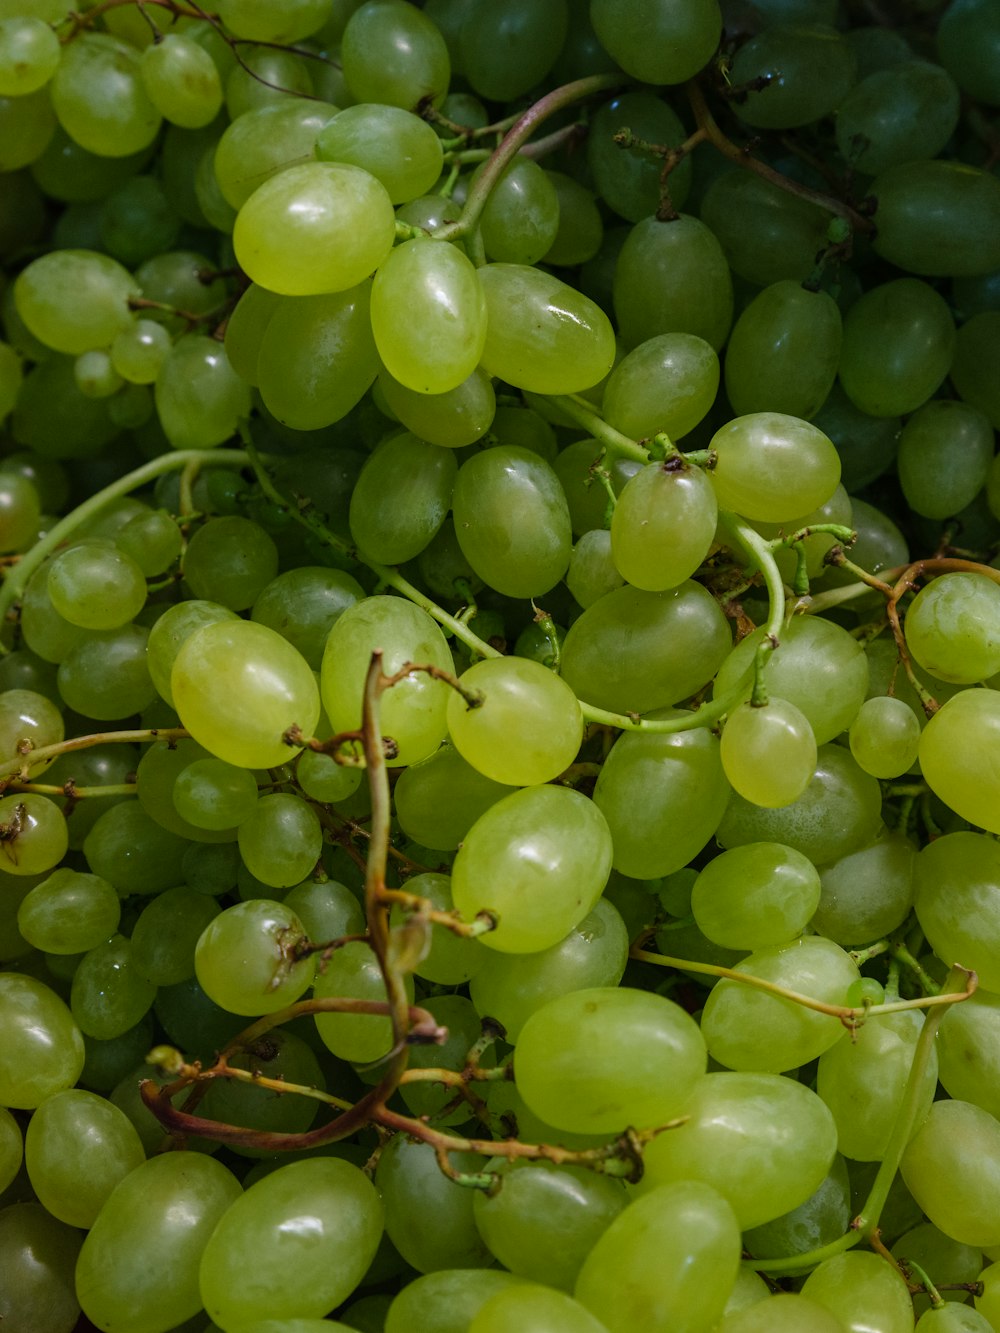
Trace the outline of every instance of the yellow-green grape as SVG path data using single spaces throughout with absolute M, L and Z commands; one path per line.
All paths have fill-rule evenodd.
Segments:
M 36 91 L 46 84 L 58 68 L 61 55 L 59 41 L 51 26 L 40 18 L 30 16 L 0 17 L 0 95 L 7 97 L 19 97 Z
M 74 364 L 74 376 L 78 387 L 85 396 L 93 398 L 107 398 L 122 388 L 123 382 L 112 366 L 108 353 L 102 350 L 95 349 L 79 355 Z
M 923 1122 L 906 1147 L 901 1162 L 901 1172 L 906 1185 L 931 1222 L 952 1239 L 978 1248 L 1000 1244 L 1000 1126 L 994 1117 L 977 1106 L 956 1099 L 934 1102 Z
M 0 975 L 0 1018 L 5 1036 L 0 1051 L 0 1105 L 15 1109 L 34 1109 L 49 1097 L 74 1086 L 83 1067 L 84 1057 L 83 1037 L 68 1007 L 53 989 L 33 977 L 3 971 Z
M 213 161 L 214 174 L 221 193 L 227 203 L 237 210 L 261 184 L 280 172 L 315 157 L 314 146 L 317 136 L 338 109 L 332 104 L 311 99 L 289 98 L 244 112 L 227 126 L 218 142 Z
M 531 953 L 554 945 L 594 908 L 611 871 L 612 845 L 608 824 L 595 804 L 571 789 L 545 785 L 527 788 L 498 801 L 476 821 L 463 843 L 453 867 L 452 890 L 456 907 L 469 922 L 484 910 L 499 917 L 497 928 L 482 937 L 484 943 L 503 952 Z
M 54 609 L 70 623 L 97 630 L 114 629 L 131 621 L 146 602 L 146 582 L 141 570 L 134 560 L 123 551 L 103 542 L 86 541 L 57 553 L 48 567 L 48 593 Z
M 232 367 L 240 377 L 253 387 L 259 383 L 258 360 L 262 341 L 271 318 L 283 300 L 278 295 L 254 284 L 250 284 L 229 316 L 225 334 L 225 347 Z
M 296 794 L 279 792 L 264 795 L 257 801 L 250 817 L 240 826 L 239 845 L 244 864 L 257 879 L 270 887 L 287 888 L 302 881 L 316 866 L 322 849 L 323 837 L 319 818 L 313 806 Z
M 808 720 L 795 705 L 773 695 L 763 707 L 743 702 L 729 714 L 722 736 L 721 755 L 723 769 L 730 783 L 741 796 L 759 806 L 776 809 L 791 804 L 805 792 L 815 772 L 817 755 L 816 739 Z
M 780 1292 L 745 1308 L 729 1314 L 717 1325 L 718 1333 L 841 1333 L 845 1326 L 842 1322 L 820 1305 L 798 1294 Z
M 904 625 L 907 645 L 915 661 L 932 676 L 957 684 L 970 684 L 987 679 L 1000 671 L 1000 631 L 997 627 L 1000 610 L 1000 586 L 984 575 L 973 573 L 953 573 L 939 576 L 922 588 L 907 610 Z
M 906 773 L 916 761 L 921 733 L 919 722 L 912 710 L 903 700 L 889 696 L 879 696 L 868 700 L 863 704 L 850 728 L 850 747 L 855 758 L 865 771 L 880 779 L 891 779 Z
M 814 1092 L 790 1079 L 771 1073 L 710 1073 L 699 1081 L 685 1106 L 686 1124 L 651 1141 L 644 1153 L 645 1172 L 640 1187 L 641 1194 L 678 1180 L 697 1180 L 716 1189 L 730 1203 L 743 1231 L 772 1220 L 807 1200 L 824 1179 L 836 1152 L 836 1130 L 830 1110 Z
M 845 1329 L 877 1319 L 879 1328 L 888 1333 L 908 1333 L 913 1324 L 913 1306 L 907 1283 L 895 1265 L 876 1254 L 856 1250 L 850 1253 L 837 1255 L 824 1261 L 809 1275 L 802 1289 L 802 1296 L 817 1303 L 843 1322 Z
M 368 171 L 384 185 L 394 205 L 413 200 L 430 192 L 440 176 L 443 159 L 442 141 L 430 123 L 399 107 L 374 103 L 368 103 L 345 108 L 327 120 L 316 137 L 315 152 L 319 160 L 351 163 Z
M 676 441 L 688 433 L 703 419 L 715 400 L 720 376 L 718 355 L 703 338 L 690 333 L 676 332 L 661 334 L 641 343 L 620 360 L 610 374 L 604 388 L 603 411 L 607 422 L 630 438 L 641 439 L 663 432 Z
M 386 985 L 377 959 L 367 940 L 350 941 L 334 952 L 317 970 L 313 992 L 316 999 L 340 997 L 383 1003 L 387 1001 Z M 323 1044 L 339 1058 L 359 1063 L 367 1063 L 379 1060 L 388 1055 L 393 1043 L 392 1021 L 388 1016 L 331 1011 L 314 1014 L 317 1032 Z M 413 998 L 413 977 L 406 976 L 405 988 L 409 1003 Z
M 7 687 L 0 694 L 0 757 L 15 758 L 38 771 L 47 766 L 44 762 L 31 762 L 31 751 L 57 744 L 64 739 L 65 725 L 62 714 L 56 704 L 45 695 L 34 690 Z
M 491 190 L 481 215 L 480 226 L 485 253 L 489 259 L 505 263 L 531 265 L 542 259 L 556 237 L 559 224 L 559 199 L 542 166 L 528 158 L 515 157 Z M 473 173 L 470 186 L 474 186 L 485 168 L 484 164 Z
M 135 1167 L 112 1191 L 85 1240 L 76 1268 L 76 1291 L 86 1315 L 101 1328 L 170 1327 L 194 1316 L 203 1308 L 198 1285 L 198 1265 L 206 1243 L 224 1214 L 242 1193 L 240 1184 L 230 1170 L 202 1152 L 167 1152 Z M 151 1213 L 150 1200 L 156 1198 L 158 1206 Z
M 235 434 L 238 422 L 249 414 L 250 406 L 249 388 L 231 367 L 224 346 L 211 337 L 201 334 L 188 334 L 178 340 L 164 358 L 157 376 L 155 387 L 155 401 L 162 428 L 172 446 L 177 449 L 210 448 L 222 443 Z
M 882 171 L 871 184 L 871 191 L 878 200 L 877 234 L 872 243 L 877 254 L 905 271 L 925 276 L 968 276 L 987 273 L 1000 266 L 1000 183 L 993 174 L 958 161 L 939 160 L 923 161 L 908 161 Z
M 133 323 L 128 301 L 140 294 L 138 284 L 128 271 L 109 256 L 86 250 L 57 250 L 33 260 L 19 275 L 13 288 L 18 313 L 31 332 L 50 348 L 73 355 L 106 345 Z
M 347 290 L 314 296 L 279 298 L 273 310 L 260 312 L 267 325 L 259 331 L 255 378 L 268 411 L 292 430 L 316 430 L 340 420 L 358 403 L 378 373 L 379 361 L 371 329 L 370 312 L 371 284 L 368 278 Z M 243 350 L 249 361 L 253 359 L 252 344 Z
M 177 984 L 194 975 L 194 955 L 197 941 L 205 927 L 216 917 L 221 909 L 211 897 L 186 887 L 177 887 L 156 895 L 142 911 L 132 933 L 132 955 L 136 968 L 158 987 Z
M 617 571 L 634 587 L 655 592 L 677 587 L 691 577 L 706 558 L 715 537 L 718 515 L 715 491 L 705 472 L 674 456 L 647 466 L 628 481 L 615 506 L 611 524 L 611 549 Z
M 796 417 L 768 411 L 737 417 L 714 434 L 710 446 L 717 454 L 717 463 L 710 475 L 720 506 L 754 521 L 781 522 L 817 507 L 829 499 L 840 479 L 840 459 L 833 444 L 818 428 Z
M 953 1098 L 971 1102 L 996 1115 L 1000 1105 L 1000 1046 L 996 1038 L 1000 1016 L 1000 997 L 980 990 L 971 998 L 948 1012 L 940 1030 L 938 1044 L 941 1084 Z
M 602 1333 L 607 1327 L 568 1294 L 537 1283 L 499 1293 L 484 1304 L 469 1326 L 469 1333 L 503 1333 L 515 1326 L 525 1333 L 545 1329 L 547 1333 Z
M 366 171 L 343 163 L 310 162 L 284 170 L 261 185 L 242 206 L 237 217 L 233 237 L 237 259 L 253 281 L 282 295 L 305 296 L 344 291 L 358 284 L 383 262 L 392 248 L 396 223 L 392 205 L 384 186 Z
M 251 619 L 275 630 L 296 647 L 314 670 L 319 670 L 328 633 L 341 614 L 363 596 L 363 590 L 357 580 L 342 570 L 306 565 L 280 573 L 266 585 L 253 604 Z
M 365 464 L 352 494 L 349 515 L 351 534 L 358 548 L 368 558 L 387 564 L 400 564 L 417 556 L 427 547 L 443 523 L 449 511 L 458 470 L 454 452 L 426 442 L 406 431 L 381 442 Z
M 813 929 L 843 945 L 862 945 L 886 936 L 899 927 L 909 914 L 913 899 L 913 865 L 915 850 L 908 838 L 887 832 L 869 846 L 824 866 L 821 872 L 822 895 L 813 920 Z
M 341 47 L 341 63 L 349 91 L 356 102 L 384 103 L 414 111 L 423 103 L 438 105 L 447 92 L 451 73 L 448 51 L 443 36 L 427 16 L 402 0 L 369 0 L 352 14 L 344 30 Z
M 924 1019 L 915 1012 L 900 1012 L 867 1017 L 849 1041 L 838 1043 L 818 1059 L 817 1092 L 831 1110 L 837 1127 L 839 1151 L 850 1159 L 868 1161 L 882 1160 L 900 1108 Z M 916 1124 L 920 1122 L 933 1101 L 937 1084 L 938 1060 L 933 1049 L 920 1085 Z
M 120 898 L 110 884 L 99 876 L 61 867 L 30 890 L 17 910 L 18 928 L 29 943 L 47 953 L 59 955 L 81 953 L 95 947 L 117 930 L 121 912 Z
M 663 1125 L 675 1115 L 684 1114 L 706 1067 L 705 1045 L 697 1025 L 682 1008 L 663 996 L 633 989 L 608 987 L 576 990 L 549 1001 L 528 1018 L 519 1036 L 515 1054 L 516 1086 L 531 1110 L 548 1124 L 577 1133 L 615 1133 L 630 1125 L 639 1128 Z
M 145 49 L 140 59 L 140 73 L 147 97 L 166 120 L 185 129 L 202 128 L 214 120 L 222 105 L 223 93 L 219 72 L 209 52 L 197 43 L 182 35 L 168 33 Z
M 480 940 L 459 935 L 440 924 L 434 924 L 431 929 L 429 950 L 424 958 L 414 966 L 414 971 L 417 976 L 440 985 L 452 986 L 461 984 L 479 973 L 489 961 L 500 956 L 485 950 Z M 410 877 L 407 881 L 407 891 L 427 900 L 433 910 L 446 913 L 454 910 L 450 876 L 433 872 L 427 872 Z M 399 925 L 405 920 L 405 913 L 397 906 L 392 913 L 392 925 Z
M 1000 1277 L 1000 1266 L 995 1263 L 985 1268 L 978 1276 L 978 1280 L 983 1284 L 983 1291 L 982 1296 L 976 1298 L 976 1310 L 994 1324 L 1000 1317 L 1000 1286 L 997 1281 Z
M 0 1192 L 5 1192 L 19 1172 L 23 1157 L 23 1140 L 21 1128 L 9 1110 L 4 1106 L 0 1111 Z
M 23 793 L 0 798 L 0 869 L 13 876 L 36 875 L 52 869 L 61 861 L 68 847 L 68 832 L 65 819 L 59 807 L 45 797 L 29 793 Z
M 456 850 L 476 820 L 492 805 L 512 791 L 510 787 L 492 780 L 473 767 L 452 746 L 442 746 L 427 758 L 404 769 L 394 789 L 396 816 L 404 832 L 421 846 L 444 851 Z
M 592 0 L 591 21 L 599 41 L 625 71 L 642 82 L 658 85 L 682 83 L 694 76 L 714 54 L 723 26 L 717 0 L 686 0 L 681 6 L 659 3 L 647 12 L 638 12 L 625 0 Z
M 212 755 L 242 768 L 267 768 L 288 762 L 297 749 L 284 743 L 283 736 L 291 726 L 298 726 L 304 736 L 312 735 L 319 717 L 320 703 L 315 678 L 303 656 L 279 634 L 263 625 L 233 619 L 203 626 L 185 639 L 171 669 L 170 688 L 182 724 Z
M 496 414 L 496 399 L 491 378 L 478 366 L 462 383 L 445 393 L 428 395 L 413 390 L 398 382 L 386 370 L 380 373 L 378 381 L 379 388 L 388 406 L 401 423 L 420 438 L 442 447 L 459 448 L 479 440 L 489 429 Z
M 381 670 L 387 675 L 393 675 L 409 663 L 428 664 L 450 673 L 454 666 L 451 652 L 441 631 L 427 613 L 409 602 L 397 597 L 377 596 L 362 600 L 346 610 L 329 633 L 321 669 L 322 702 L 334 731 L 357 730 L 361 723 L 364 688 L 373 652 L 382 650 Z M 397 748 L 390 765 L 408 766 L 433 754 L 447 734 L 446 709 L 451 687 L 423 672 L 411 672 L 381 695 L 380 714 L 383 735 L 392 738 Z
M 827 1175 L 816 1190 L 800 1205 L 770 1222 L 744 1233 L 744 1248 L 757 1258 L 781 1258 L 790 1254 L 804 1253 L 838 1240 L 848 1231 L 851 1216 L 851 1188 L 846 1161 L 837 1153 Z M 738 1286 L 733 1295 L 740 1303 L 731 1305 L 730 1310 L 750 1305 L 767 1296 L 767 1292 L 749 1282 L 744 1291 Z
M 297 959 L 295 949 L 305 938 L 302 922 L 280 902 L 259 898 L 227 908 L 205 928 L 196 946 L 195 969 L 199 983 L 213 1001 L 231 1013 L 253 1016 L 276 1012 L 298 999 L 313 981 L 316 957 L 309 955 Z M 234 971 L 231 961 L 233 957 L 241 958 L 240 970 Z
M 172 708 L 174 700 L 170 687 L 170 678 L 174 662 L 182 645 L 197 629 L 222 621 L 233 621 L 237 619 L 236 613 L 218 604 L 192 599 L 168 608 L 151 629 L 147 645 L 147 658 L 150 675 L 158 693 Z
M 730 1069 L 778 1073 L 797 1068 L 835 1045 L 846 1033 L 838 1018 L 736 981 L 724 979 L 715 986 L 706 1003 L 701 1029 L 711 1055 Z M 858 968 L 846 951 L 820 936 L 805 936 L 791 943 L 756 951 L 734 969 L 833 1005 L 844 1004 L 849 986 L 859 978 Z
M 698 875 L 691 892 L 691 910 L 703 935 L 725 948 L 749 950 L 787 943 L 803 932 L 820 903 L 821 885 L 819 871 L 800 853 L 779 843 L 762 842 L 731 849 L 714 858 Z
M 193 761 L 181 770 L 173 784 L 172 797 L 175 808 L 182 819 L 198 827 L 215 830 L 232 829 L 251 817 L 257 805 L 258 793 L 256 780 L 248 769 L 236 767 L 219 759 L 206 758 Z
M 528 786 L 550 782 L 573 763 L 582 740 L 583 720 L 578 701 L 568 685 L 547 668 L 526 659 L 511 657 L 479 661 L 459 678 L 465 690 L 482 695 L 482 703 L 472 707 L 454 691 L 449 698 L 447 714 L 449 729 L 454 746 L 471 765 L 495 781 L 515 786 Z
M 808 124 L 836 110 L 854 82 L 856 66 L 854 54 L 841 33 L 826 25 L 789 23 L 771 25 L 740 48 L 733 62 L 732 73 L 733 80 L 749 89 L 737 109 L 738 116 L 751 126 L 767 129 L 788 129 Z
M 1000 852 L 994 839 L 983 833 L 959 832 L 942 836 L 922 849 L 915 861 L 915 907 L 919 923 L 936 955 L 947 965 L 960 965 L 977 971 L 982 986 L 989 992 L 1000 992 L 1000 914 L 997 910 L 995 883 Z M 967 765 L 967 780 L 972 784 L 980 772 L 971 743 L 963 742 L 959 752 Z
M 86 1035 L 102 1040 L 118 1037 L 141 1020 L 151 1007 L 156 994 L 156 985 L 140 972 L 131 940 L 117 933 L 87 953 L 81 960 L 73 975 L 70 1004 L 73 1015 L 79 1027 Z
M 52 104 L 63 128 L 80 146 L 99 156 L 125 157 L 147 147 L 155 138 L 161 123 L 161 115 L 148 96 L 141 75 L 141 55 L 131 44 L 105 33 L 84 33 L 65 47 L 51 83 Z
M 247 45 L 242 49 L 240 62 L 230 68 L 225 81 L 225 101 L 230 121 L 234 121 L 247 112 L 268 105 L 277 105 L 304 95 L 311 96 L 314 90 L 312 74 L 313 63 L 288 50 L 262 45 Z
M 386 1319 L 385 1333 L 449 1333 L 467 1330 L 469 1323 L 485 1302 L 498 1292 L 523 1285 L 524 1280 L 502 1270 L 477 1268 L 473 1269 L 445 1269 L 418 1277 L 407 1284 L 393 1300 Z
M 613 364 L 615 352 L 614 332 L 607 316 L 593 301 L 553 276 L 525 265 L 498 263 L 477 270 L 486 297 L 487 331 L 482 363 L 486 370 L 516 387 L 544 394 L 575 393 L 601 382 Z
M 842 483 L 838 484 L 829 499 L 808 514 L 778 523 L 753 522 L 751 526 L 769 540 L 798 533 L 814 525 L 837 524 L 850 529 L 854 524 L 854 502 Z M 805 558 L 807 579 L 815 579 L 827 573 L 825 556 L 838 541 L 831 533 L 812 532 L 800 542 Z M 873 551 L 863 539 L 864 530 L 859 522 L 858 540 L 852 547 L 852 560 L 863 563 L 864 568 L 874 571 L 900 561 L 881 559 L 887 534 L 880 525 L 874 539 L 881 544 Z M 784 546 L 774 552 L 776 563 L 786 583 L 794 584 L 798 569 L 798 551 Z M 859 514 L 864 518 L 864 501 L 859 501 Z M 851 581 L 845 571 L 844 582 Z
M 579 605 L 586 610 L 606 594 L 622 587 L 625 582 L 615 565 L 612 553 L 611 532 L 605 529 L 594 529 L 583 534 L 574 546 L 565 580 L 566 585 Z
M 626 1333 L 641 1327 L 649 1333 L 693 1333 L 697 1329 L 711 1329 L 722 1314 L 736 1281 L 741 1249 L 739 1227 L 731 1207 L 717 1191 L 699 1181 L 677 1181 L 637 1198 L 612 1222 L 585 1259 L 573 1291 L 576 1298 L 597 1316 L 610 1333 Z
M 277 7 L 268 0 L 218 0 L 217 11 L 225 26 L 237 37 L 263 42 L 294 43 L 320 29 L 330 17 L 331 0 L 292 0 Z

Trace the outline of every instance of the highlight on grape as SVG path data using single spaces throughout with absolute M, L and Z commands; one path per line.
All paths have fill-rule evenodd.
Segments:
M 0 1329 L 12 1333 L 1000 1333 L 1000 72 L 1000 3 L 983 0 L 198 0 L 0 0 Z

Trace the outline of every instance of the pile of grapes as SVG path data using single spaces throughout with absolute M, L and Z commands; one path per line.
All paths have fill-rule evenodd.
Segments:
M 1000 390 L 1000 3 L 979 0 L 219 0 L 0 0 L 0 1328 L 9 1333 L 884 1333 L 1000 1331 Z

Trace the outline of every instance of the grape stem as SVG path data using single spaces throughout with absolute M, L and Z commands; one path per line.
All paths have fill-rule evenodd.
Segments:
M 755 531 L 751 526 L 737 515 L 720 509 L 718 520 L 763 576 L 769 601 L 769 612 L 762 640 L 755 653 L 753 670 L 754 678 L 750 702 L 753 707 L 766 706 L 768 699 L 765 680 L 765 667 L 770 655 L 779 645 L 785 614 L 785 597 L 784 584 L 774 557 L 774 545 Z
M 7 761 L 0 766 L 0 791 L 5 790 L 13 782 L 26 781 L 29 769 L 40 761 L 49 761 L 67 753 L 109 743 L 138 743 L 164 741 L 171 745 L 180 740 L 188 738 L 189 734 L 184 728 L 154 728 L 147 729 L 112 731 L 75 737 L 44 747 L 40 747 L 16 759 Z M 109 793 L 111 788 L 96 788 L 95 792 Z M 78 789 L 71 794 L 80 794 Z

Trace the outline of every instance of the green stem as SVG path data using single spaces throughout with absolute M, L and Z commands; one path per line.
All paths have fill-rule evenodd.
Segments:
M 54 525 L 8 573 L 0 590 L 0 624 L 5 619 L 11 607 L 22 594 L 29 579 L 49 555 L 53 552 L 75 531 L 109 504 L 167 473 L 190 465 L 239 467 L 249 464 L 251 460 L 246 452 L 234 450 L 184 450 L 161 455 L 113 482 L 87 499 Z M 10 650 L 0 646 L 0 651 L 6 652 Z
M 546 395 L 546 399 L 561 411 L 571 418 L 613 454 L 630 458 L 645 463 L 650 461 L 649 451 L 611 426 L 595 411 L 585 407 L 573 397 L 568 395 Z
M 933 1309 L 940 1309 L 945 1305 L 945 1301 L 941 1296 L 939 1292 L 924 1269 L 915 1261 L 909 1259 L 904 1256 L 900 1262 L 911 1274 L 916 1276 L 923 1287 Z
M 762 640 L 756 651 L 754 662 L 754 680 L 751 702 L 753 706 L 765 706 L 767 701 L 764 669 L 771 654 L 778 646 L 785 615 L 785 594 L 783 580 L 774 558 L 772 543 L 760 535 L 745 521 L 729 511 L 719 511 L 719 522 L 763 576 L 769 600 L 769 613 Z

